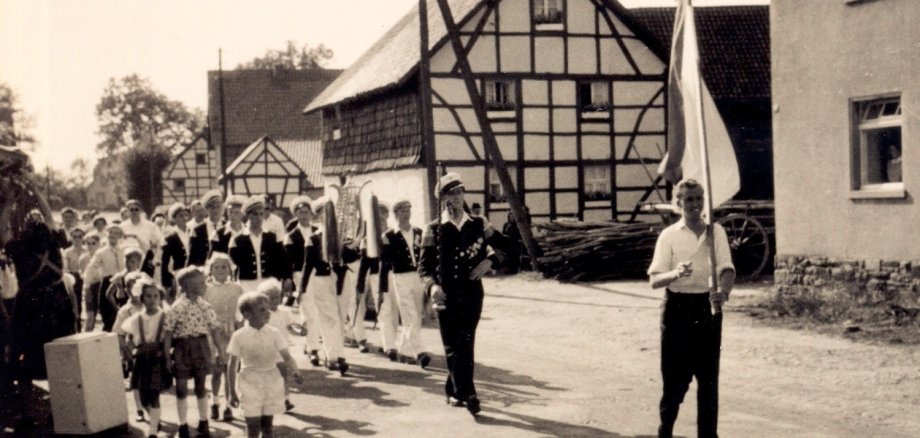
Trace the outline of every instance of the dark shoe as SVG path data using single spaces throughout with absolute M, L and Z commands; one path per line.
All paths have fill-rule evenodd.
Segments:
M 447 404 L 453 407 L 465 407 L 465 402 L 454 397 L 450 396 L 448 396 L 446 400 Z
M 235 419 L 234 418 L 232 411 L 228 406 L 223 412 L 223 421 L 226 422 L 231 422 Z
M 473 415 L 477 414 L 481 411 L 480 402 L 477 396 L 470 396 L 467 400 L 466 407 L 469 412 Z
M 285 400 L 284 405 L 285 403 L 285 411 L 289 411 L 293 409 L 295 406 L 289 400 Z
M 145 420 L 144 414 L 143 410 L 137 410 L 136 413 L 135 421 L 138 422 L 144 422 Z
M 188 425 L 187 424 L 183 424 L 179 426 L 178 431 L 178 437 L 181 438 L 190 438 L 190 434 Z
M 210 418 L 213 420 L 218 420 L 219 418 L 219 405 L 217 404 L 212 404 L 211 407 L 211 414 Z
M 413 365 L 417 364 L 417 363 L 416 359 L 410 356 L 404 355 L 399 355 L 399 362 L 411 365 Z
M 345 376 L 346 373 L 349 368 L 349 366 L 345 359 L 346 358 L 338 358 L 337 362 L 338 368 L 339 371 L 341 376 Z
M 311 350 L 308 355 L 311 365 L 315 366 L 319 366 L 320 365 L 320 361 L 317 350 Z
M 386 355 L 390 360 L 390 361 L 395 362 L 398 360 L 398 354 L 396 350 L 394 349 L 389 349 L 391 350 L 387 350 Z
M 362 341 L 358 341 L 358 347 L 357 347 L 360 353 L 365 353 L 369 352 L 369 348 L 367 345 L 367 341 L 365 340 L 360 340 Z
M 207 420 L 202 420 L 204 421 L 199 421 L 197 428 L 197 430 L 199 434 L 199 436 L 209 436 L 209 424 Z
M 431 357 L 426 353 L 420 353 L 418 356 L 418 362 L 419 364 L 422 369 L 426 369 L 428 365 L 429 365 L 431 361 Z
M 359 344 L 356 340 L 349 338 L 345 338 L 344 342 L 344 346 L 350 348 L 358 348 Z

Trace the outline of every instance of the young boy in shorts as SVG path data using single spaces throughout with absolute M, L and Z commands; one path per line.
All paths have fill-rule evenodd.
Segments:
M 199 418 L 198 428 L 199 436 L 209 436 L 208 423 L 208 401 L 205 383 L 206 377 L 211 373 L 213 357 L 210 350 L 207 334 L 210 333 L 218 346 L 223 335 L 221 324 L 211 305 L 201 298 L 206 289 L 206 275 L 200 268 L 194 266 L 181 269 L 175 274 L 181 293 L 165 315 L 164 332 L 164 344 L 167 355 L 172 348 L 172 356 L 167 356 L 167 367 L 176 377 L 176 394 L 179 423 L 179 438 L 186 438 L 190 436 L 187 421 L 187 411 L 188 379 L 194 379 L 194 388 L 197 401 Z
M 293 317 L 289 308 L 281 306 L 283 291 L 283 286 L 278 280 L 271 278 L 260 283 L 258 287 L 257 291 L 267 296 L 269 300 L 270 310 L 270 316 L 268 324 L 278 330 L 283 340 L 285 345 L 290 346 L 291 344 L 289 336 L 287 332 L 289 326 L 293 321 Z M 289 399 L 289 381 L 288 376 L 284 376 L 285 380 L 284 392 L 285 398 L 284 402 L 286 410 L 291 410 L 294 406 Z
M 273 417 L 284 412 L 284 379 L 279 368 L 279 359 L 283 359 L 285 373 L 299 382 L 300 376 L 296 364 L 288 352 L 288 347 L 278 330 L 268 324 L 271 315 L 269 299 L 263 294 L 256 292 L 247 292 L 239 299 L 239 310 L 248 323 L 234 333 L 229 342 L 227 351 L 230 356 L 228 367 L 230 399 L 231 406 L 241 406 L 246 423 L 249 437 L 272 437 Z M 237 391 L 237 371 L 239 367 L 239 391 Z

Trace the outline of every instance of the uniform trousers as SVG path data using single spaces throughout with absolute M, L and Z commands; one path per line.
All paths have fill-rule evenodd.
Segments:
M 712 316 L 708 293 L 676 293 L 667 291 L 664 303 L 661 324 L 661 369 L 663 381 L 663 395 L 660 402 L 660 421 L 659 436 L 670 437 L 679 412 L 679 408 L 693 378 L 697 378 L 698 436 L 702 438 L 716 437 L 718 412 L 719 339 L 721 335 L 721 315 Z
M 380 330 L 382 348 L 386 351 L 396 349 L 396 338 L 399 321 L 399 316 L 396 301 L 392 293 L 385 293 L 382 302 L 380 298 L 379 274 L 374 274 L 368 273 L 367 280 L 370 284 L 371 292 L 375 303 L 379 303 L 380 307 L 377 311 L 377 322 Z
M 402 322 L 402 330 L 398 338 L 396 347 L 401 354 L 412 357 L 426 351 L 421 338 L 422 318 L 424 314 L 423 304 L 424 300 L 424 290 L 419 275 L 414 271 L 392 274 L 390 284 L 392 289 L 389 293 L 391 299 L 395 294 L 395 300 L 398 307 L 399 317 Z
M 447 297 L 444 309 L 437 311 L 442 342 L 444 346 L 448 372 L 445 388 L 446 396 L 464 400 L 477 394 L 473 380 L 474 364 L 475 334 L 481 314 L 483 302 L 483 289 L 481 281 L 463 281 L 455 284 L 441 284 Z
M 364 324 L 364 316 L 366 312 L 366 295 L 356 293 L 357 275 L 360 265 L 360 261 L 356 261 L 347 265 L 347 270 L 345 270 L 342 291 L 338 298 L 342 313 L 341 317 L 344 324 L 345 333 L 345 337 L 351 339 L 358 341 L 366 340 L 366 336 Z
M 337 299 L 335 283 L 336 279 L 334 275 L 322 276 L 313 275 L 308 284 L 306 294 L 312 295 L 316 310 L 319 333 L 323 341 L 323 350 L 327 361 L 331 363 L 343 356 L 343 328 L 340 307 Z
M 299 307 L 304 327 L 307 332 L 305 343 L 305 350 L 310 351 L 319 349 L 319 336 L 317 323 L 318 319 L 315 301 L 313 293 L 307 293 L 304 291 L 300 290 L 302 282 L 303 272 L 295 272 L 293 275 L 293 280 L 298 293 L 300 297 Z

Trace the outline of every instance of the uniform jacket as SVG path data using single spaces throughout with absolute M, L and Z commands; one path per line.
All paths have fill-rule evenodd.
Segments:
M 190 231 L 189 246 L 189 258 L 188 265 L 204 266 L 211 254 L 212 250 L 212 244 L 217 242 L 217 236 L 210 236 L 207 228 L 208 219 L 196 226 Z M 215 230 L 221 230 L 223 227 L 223 223 L 219 223 Z
M 345 266 L 332 266 L 327 262 L 322 259 L 322 231 L 314 231 L 306 250 L 303 268 L 302 290 L 305 290 L 311 275 L 322 276 L 330 276 L 334 270 L 341 275 L 344 271 L 341 269 Z M 358 259 L 359 255 L 359 251 L 343 246 L 342 255 L 343 264 L 351 263 Z M 339 295 L 341 290 L 336 290 Z
M 186 250 L 176 230 L 174 230 L 165 237 L 165 243 L 162 248 L 161 257 L 161 280 L 163 286 L 169 288 L 173 283 L 173 273 L 189 265 L 189 254 Z
M 291 279 L 290 263 L 282 245 L 273 232 L 263 231 L 261 239 L 260 253 L 261 265 L 261 278 L 274 277 L 280 280 Z M 237 267 L 239 280 L 257 280 L 255 250 L 250 234 L 237 234 L 232 240 L 229 249 L 229 254 L 232 260 Z
M 210 251 L 208 256 L 209 258 L 211 253 L 218 252 L 229 253 L 229 248 L 231 241 L 234 236 L 243 231 L 236 232 L 230 227 L 229 222 L 217 230 L 217 239 L 210 242 Z
M 441 220 L 434 221 L 428 225 L 423 237 L 418 269 L 427 292 L 434 283 L 439 285 L 449 294 L 452 289 L 463 288 L 472 282 L 481 287 L 481 280 L 469 280 L 469 275 L 478 264 L 487 258 L 492 260 L 494 268 L 499 266 L 505 259 L 505 255 L 511 247 L 511 241 L 486 222 L 483 218 L 467 216 L 460 229 L 443 216 Z M 491 247 L 493 252 L 487 251 L 487 247 Z
M 296 226 L 288 232 L 287 237 L 284 242 L 284 247 L 291 265 L 292 272 L 297 272 L 302 271 L 305 263 L 307 251 L 306 250 L 306 239 L 310 238 L 316 232 L 317 228 L 312 226 L 310 227 L 311 231 L 311 236 L 304 236 L 300 226 Z

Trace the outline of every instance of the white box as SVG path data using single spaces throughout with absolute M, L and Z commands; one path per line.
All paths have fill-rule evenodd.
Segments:
M 44 345 L 55 434 L 91 434 L 126 424 L 128 420 L 128 414 L 124 380 L 122 372 L 118 336 L 111 333 L 94 332 L 78 334 L 57 339 Z

